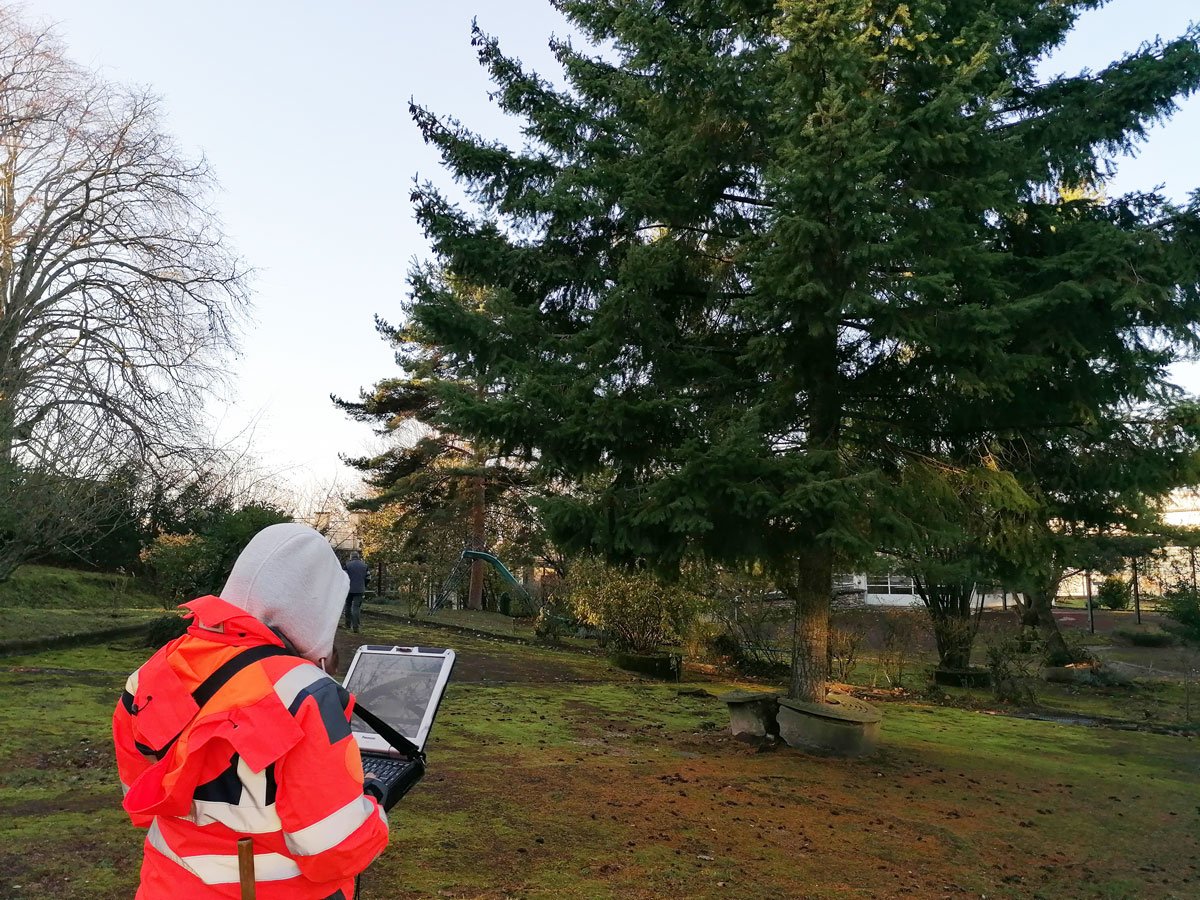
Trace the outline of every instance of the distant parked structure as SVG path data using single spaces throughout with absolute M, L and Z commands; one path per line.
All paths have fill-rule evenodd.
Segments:
M 894 573 L 879 574 L 845 574 L 835 576 L 834 592 L 844 601 L 864 603 L 870 606 L 909 606 L 922 603 L 916 589 L 914 580 L 910 577 Z M 984 607 L 1003 607 L 1006 602 L 1003 594 L 992 586 L 980 584 L 972 595 L 972 605 L 978 604 L 981 595 Z M 1011 605 L 1011 594 L 1007 601 Z

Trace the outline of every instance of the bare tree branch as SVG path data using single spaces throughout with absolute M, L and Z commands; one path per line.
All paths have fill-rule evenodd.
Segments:
M 154 95 L 112 84 L 70 61 L 53 32 L 26 27 L 14 7 L 0 7 L 0 475 L 4 478 L 0 502 L 20 509 L 39 494 L 34 484 L 97 484 L 121 471 L 178 465 L 180 451 L 203 448 L 202 401 L 222 382 L 224 357 L 231 349 L 246 299 L 246 268 L 228 249 L 210 199 L 215 184 L 205 161 L 186 158 L 160 126 Z M 20 537 L 18 524 L 8 522 L 0 540 L 15 547 L 52 539 L 48 523 Z M 6 551 L 0 554 L 0 578 L 5 574 Z M 63 534 L 76 523 L 62 522 Z

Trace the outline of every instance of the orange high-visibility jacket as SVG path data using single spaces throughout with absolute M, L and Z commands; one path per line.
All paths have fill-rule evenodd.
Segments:
M 388 842 L 387 816 L 372 796 L 364 795 L 361 757 L 348 725 L 354 698 L 317 666 L 293 655 L 272 655 L 243 667 L 199 709 L 192 695 L 214 671 L 248 648 L 283 647 L 283 642 L 259 620 L 212 595 L 185 605 L 194 615 L 186 635 L 166 645 L 130 677 L 114 715 L 114 739 L 125 807 L 135 825 L 148 828 L 138 900 L 240 898 L 237 839 L 248 836 L 253 838 L 258 900 L 350 900 L 354 877 L 377 857 Z

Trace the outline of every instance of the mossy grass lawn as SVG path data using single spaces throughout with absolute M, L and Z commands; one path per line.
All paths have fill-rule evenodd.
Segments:
M 6 580 L 0 583 L 0 645 L 10 642 L 100 631 L 149 621 L 165 614 L 164 603 L 135 579 L 120 574 L 79 571 L 47 566 L 27 565 L 19 568 Z
M 0 608 L 0 641 L 20 641 L 46 637 L 97 632 L 151 621 L 166 615 L 162 610 L 140 609 L 84 610 Z
M 342 635 L 342 643 L 408 642 L 455 647 L 461 660 L 432 736 L 429 777 L 392 813 L 393 845 L 365 874 L 363 896 L 377 900 L 444 898 L 604 900 L 608 898 L 979 898 L 1182 900 L 1200 895 L 1200 742 L 1188 738 L 1061 725 L 907 702 L 884 704 L 884 748 L 876 758 L 850 762 L 812 758 L 787 749 L 761 753 L 728 737 L 726 711 L 714 695 L 737 686 L 716 681 L 680 685 L 642 682 L 611 669 L 602 657 L 368 621 L 363 635 Z M 123 817 L 110 745 L 109 718 L 125 674 L 151 652 L 126 641 L 0 660 L 0 895 L 11 900 L 129 898 L 134 894 L 143 838 Z
M 0 584 L 0 608 L 15 608 L 81 610 L 85 609 L 104 610 L 137 608 L 164 609 L 164 603 L 140 582 L 128 576 L 110 573 L 80 571 L 47 566 L 27 565 L 19 568 Z

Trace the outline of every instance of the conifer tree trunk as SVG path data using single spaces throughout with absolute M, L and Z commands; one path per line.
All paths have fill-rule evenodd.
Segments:
M 484 550 L 486 546 L 485 537 L 485 486 L 483 477 L 473 479 L 474 504 L 471 511 L 472 521 L 472 530 L 471 539 L 472 549 Z M 484 571 L 484 563 L 480 560 L 473 560 L 471 567 L 468 600 L 468 608 L 475 610 L 482 609 L 482 602 Z
M 830 614 L 830 597 L 833 573 L 833 553 L 828 547 L 815 547 L 799 553 L 795 585 L 790 594 L 795 607 L 792 668 L 788 696 L 793 699 L 811 702 L 824 702 L 828 672 L 827 650 Z
M 969 668 L 972 649 L 978 626 L 978 619 L 972 620 L 974 611 L 971 602 L 974 585 L 970 583 L 932 584 L 919 576 L 916 580 L 919 594 L 929 613 L 939 659 L 938 668 L 957 671 Z
M 833 581 L 833 549 L 827 544 L 817 542 L 818 537 L 829 531 L 834 523 L 832 511 L 823 511 L 816 514 L 806 524 L 814 539 L 814 544 L 798 553 L 796 587 L 792 598 L 795 608 L 792 669 L 789 698 L 811 702 L 824 702 L 828 672 L 828 642 L 831 598 Z M 811 400 L 810 445 L 812 450 L 828 454 L 824 475 L 831 480 L 839 478 L 838 452 L 841 412 L 839 403 L 836 331 L 829 329 L 817 336 L 808 356 L 809 391 Z
M 1052 602 L 1056 592 L 1057 580 L 1052 588 L 1041 588 L 1029 591 L 1021 608 L 1021 626 L 1031 628 L 1036 628 L 1045 646 L 1045 657 L 1047 662 L 1053 665 L 1060 665 L 1073 661 L 1072 655 L 1059 628 L 1052 609 Z

